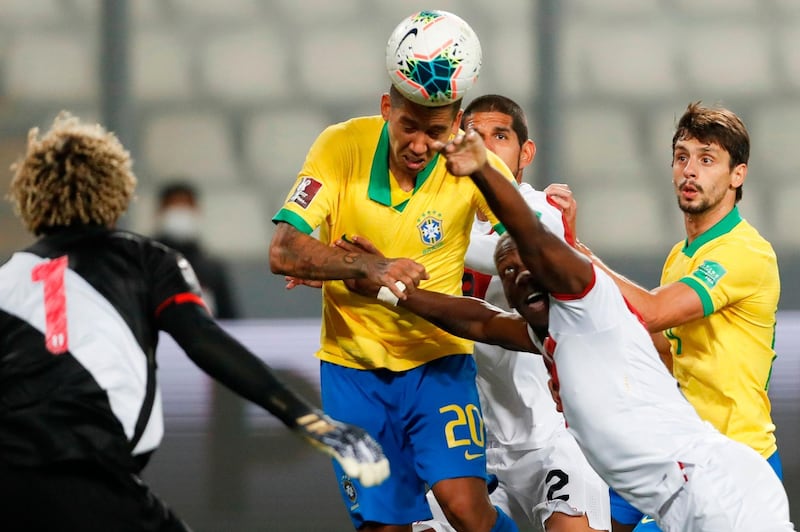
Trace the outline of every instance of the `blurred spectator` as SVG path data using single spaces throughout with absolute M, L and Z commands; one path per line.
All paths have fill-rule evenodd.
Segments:
M 199 203 L 199 192 L 193 184 L 183 180 L 176 180 L 165 184 L 159 193 L 157 228 L 154 238 L 183 254 L 193 267 L 200 283 L 205 301 L 214 316 L 219 319 L 234 319 L 239 317 L 233 296 L 226 266 L 222 260 L 208 253 L 202 246 L 200 240 L 201 211 Z

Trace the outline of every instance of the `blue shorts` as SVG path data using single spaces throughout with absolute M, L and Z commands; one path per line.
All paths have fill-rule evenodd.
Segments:
M 404 372 L 394 372 L 387 370 L 360 370 L 322 362 L 320 370 L 323 409 L 333 418 L 363 427 L 380 443 L 390 462 L 391 476 L 379 486 L 365 488 L 355 479 L 348 478 L 334 460 L 334 467 L 341 493 L 354 525 L 357 529 L 367 522 L 400 525 L 433 518 L 424 493 L 439 480 L 462 477 L 486 478 L 485 433 L 476 384 L 476 364 L 471 355 L 450 355 Z
M 610 489 L 611 503 L 611 511 L 613 519 L 622 524 L 629 524 L 638 523 L 634 529 L 634 532 L 660 532 L 661 530 L 652 518 L 643 514 L 637 510 L 626 501 L 619 496 L 614 490 Z M 776 450 L 767 460 L 779 479 L 783 480 L 783 475 L 782 464 L 779 453 Z

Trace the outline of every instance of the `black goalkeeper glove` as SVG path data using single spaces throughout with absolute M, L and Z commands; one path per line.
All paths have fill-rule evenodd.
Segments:
M 334 420 L 322 412 L 315 410 L 314 412 L 300 417 L 294 430 L 320 450 L 334 458 L 341 466 L 347 475 L 358 480 L 366 487 L 379 484 L 389 476 L 390 470 L 388 460 L 385 456 L 381 447 L 366 431 L 359 427 Z

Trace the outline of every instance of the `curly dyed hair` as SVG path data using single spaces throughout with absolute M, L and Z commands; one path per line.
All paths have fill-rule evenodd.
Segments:
M 133 195 L 137 180 L 132 172 L 130 155 L 115 135 L 98 124 L 86 124 L 63 110 L 55 119 L 50 129 L 40 139 L 38 127 L 28 132 L 27 152 L 11 166 L 13 176 L 7 197 L 13 203 L 17 214 L 29 231 L 36 235 L 44 234 L 50 228 L 92 224 L 112 227 L 125 211 Z

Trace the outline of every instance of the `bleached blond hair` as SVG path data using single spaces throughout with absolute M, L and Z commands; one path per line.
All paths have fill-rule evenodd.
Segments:
M 137 180 L 133 173 L 130 155 L 116 136 L 98 124 L 87 124 L 69 113 L 62 111 L 55 119 L 50 129 L 40 137 L 38 128 L 31 129 L 28 134 L 26 153 L 11 166 L 13 176 L 7 197 L 13 203 L 17 214 L 29 231 L 39 236 L 50 228 L 92 224 L 112 227 L 126 210 L 133 195 Z

